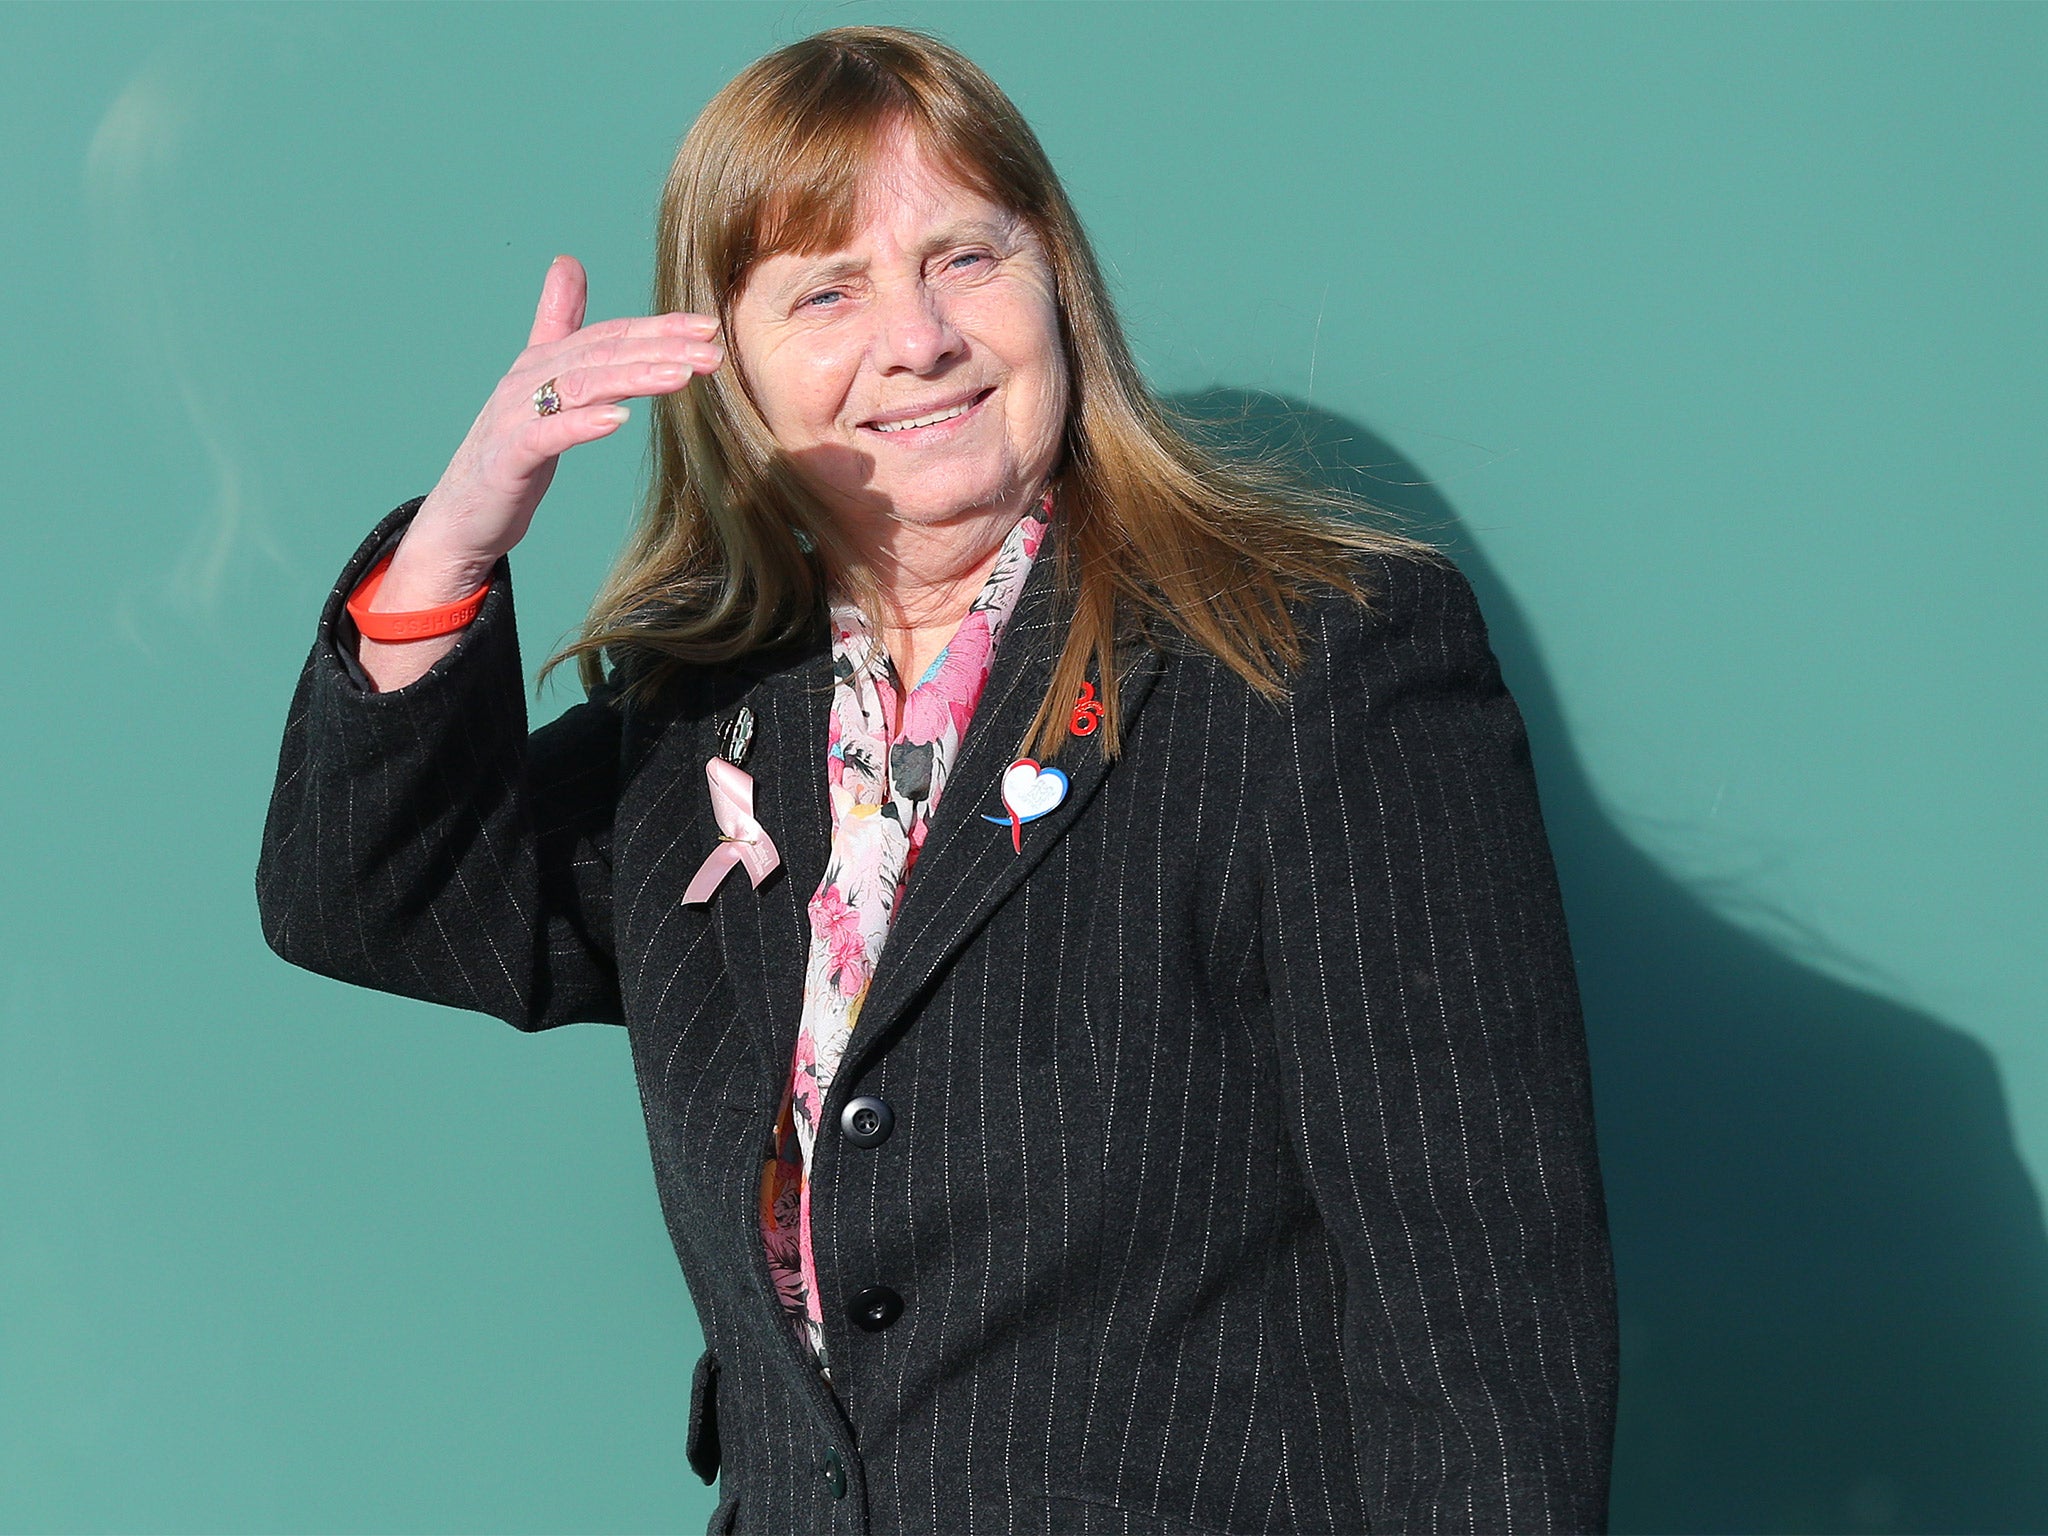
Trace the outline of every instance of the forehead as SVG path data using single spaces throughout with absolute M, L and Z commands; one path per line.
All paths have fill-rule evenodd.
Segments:
M 788 188 L 783 196 L 766 199 L 751 242 L 755 256 L 741 282 L 746 287 L 767 268 L 778 274 L 825 264 L 844 265 L 900 246 L 913 250 L 961 238 L 1013 239 L 1029 235 L 1027 223 L 974 184 L 972 176 L 928 151 L 914 133 L 900 129 L 876 137 L 856 164 L 829 178 Z
M 851 214 L 858 233 L 953 218 L 977 215 L 991 222 L 1007 221 L 1007 213 L 951 167 L 934 157 L 911 135 L 900 133 L 882 141 L 854 183 Z

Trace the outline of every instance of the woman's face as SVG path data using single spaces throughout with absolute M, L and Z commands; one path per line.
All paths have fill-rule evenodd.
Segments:
M 1020 516 L 1059 458 L 1069 393 L 1052 274 L 1043 249 L 1028 225 L 930 165 L 913 140 L 901 135 L 866 189 L 862 222 L 842 251 L 769 256 L 752 270 L 733 306 L 730 338 L 739 364 L 777 442 L 823 503 L 856 528 L 888 519 L 928 526 Z

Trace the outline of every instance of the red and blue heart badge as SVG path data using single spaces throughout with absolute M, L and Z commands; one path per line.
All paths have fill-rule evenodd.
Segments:
M 1007 821 L 1011 829 L 1014 850 L 1021 855 L 1021 830 L 1023 823 L 1040 818 L 1054 809 L 1064 800 L 1069 788 L 1067 774 L 1055 767 L 1045 767 L 1030 758 L 1019 758 L 1006 768 L 1001 781 L 1002 802 L 1008 814 L 1002 817 L 984 814 L 984 820 L 1000 825 Z

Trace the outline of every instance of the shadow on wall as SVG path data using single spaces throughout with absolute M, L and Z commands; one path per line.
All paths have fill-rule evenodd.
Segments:
M 1597 802 L 1522 614 L 1448 504 L 1400 453 L 1359 425 L 1287 399 L 1220 389 L 1173 400 L 1227 444 L 1303 457 L 1323 481 L 1404 514 L 1456 559 L 1476 587 L 1503 671 L 1526 719 L 1572 931 L 1592 1050 L 1600 1137 L 1622 1304 L 1623 1380 L 1612 1517 L 1616 1532 L 2048 1531 L 2048 1247 L 2039 1200 L 2013 1145 L 2001 1084 L 1988 1052 L 1955 1028 L 1817 971 L 1719 915 L 1629 840 Z

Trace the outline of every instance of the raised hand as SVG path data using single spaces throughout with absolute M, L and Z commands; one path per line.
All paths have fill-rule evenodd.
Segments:
M 493 391 L 443 474 L 414 517 L 370 606 L 372 611 L 401 612 L 455 601 L 478 588 L 498 560 L 522 539 L 552 479 L 559 456 L 574 446 L 610 435 L 628 419 L 626 399 L 674 393 L 723 362 L 715 316 L 681 313 L 608 320 L 586 327 L 587 277 L 579 261 L 562 255 L 548 269 L 526 348 Z M 360 659 L 380 692 L 399 687 L 423 674 L 456 643 L 453 635 L 393 643 L 361 640 Z M 536 410 L 535 393 L 551 382 L 560 409 L 544 416 Z

